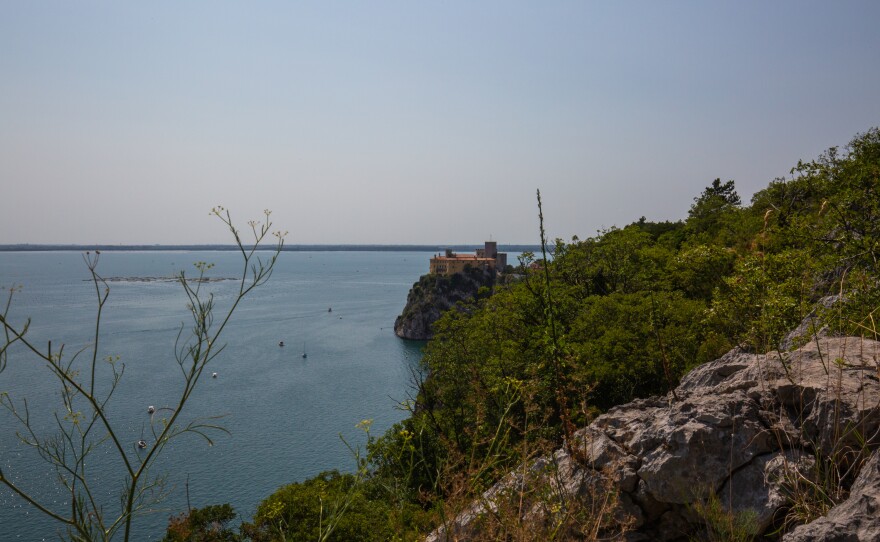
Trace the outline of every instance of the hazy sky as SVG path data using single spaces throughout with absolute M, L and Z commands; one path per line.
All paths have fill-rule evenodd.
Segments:
M 0 3 L 0 243 L 225 243 L 231 240 L 207 212 L 218 203 L 230 208 L 242 224 L 268 207 L 291 243 L 475 243 L 491 237 L 502 243 L 537 243 L 536 187 L 542 190 L 547 231 L 551 237 L 591 236 L 600 228 L 629 223 L 643 215 L 653 220 L 684 218 L 694 197 L 716 177 L 735 180 L 743 200 L 797 164 L 880 123 L 880 1 L 592 2 L 446 1 L 268 2 L 92 2 L 10 0 Z

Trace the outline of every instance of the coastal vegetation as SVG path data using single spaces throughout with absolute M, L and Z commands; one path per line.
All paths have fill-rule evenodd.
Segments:
M 401 314 L 396 320 L 394 325 L 395 333 L 401 338 L 413 340 L 427 340 L 433 336 L 433 326 L 443 313 L 463 302 L 470 302 L 490 296 L 497 280 L 495 270 L 486 271 L 466 266 L 463 272 L 450 275 L 443 275 L 430 273 L 422 276 L 412 287 L 407 297 L 406 304 Z
M 543 252 L 521 254 L 517 280 L 496 282 L 443 313 L 435 323 L 415 380 L 412 400 L 402 404 L 410 416 L 376 437 L 365 420 L 366 446 L 351 448 L 355 467 L 352 473 L 326 472 L 308 480 L 282 485 L 259 505 L 248 522 L 232 527 L 235 512 L 227 504 L 192 508 L 170 519 L 165 540 L 321 540 L 422 540 L 435 528 L 450 525 L 502 479 L 527 479 L 526 465 L 563 448 L 575 462 L 584 461 L 583 451 L 572 445 L 574 432 L 614 406 L 649 396 L 674 396 L 681 379 L 687 372 L 736 348 L 757 355 L 775 351 L 788 333 L 807 318 L 836 332 L 877 339 L 876 312 L 880 307 L 880 128 L 856 136 L 843 149 L 831 148 L 813 160 L 798 162 L 786 176 L 773 180 L 744 205 L 733 180 L 714 179 L 694 198 L 686 219 L 653 223 L 644 216 L 628 225 L 606 229 L 591 237 L 547 242 L 539 193 L 537 226 Z M 101 415 L 110 394 L 73 372 L 72 358 L 28 344 L 26 327 L 7 322 L 8 306 L 0 321 L 6 331 L 6 346 L 0 352 L 0 364 L 6 363 L 6 349 L 19 342 L 45 362 L 61 386 L 63 403 L 58 440 L 26 440 L 45 450 L 47 461 L 69 475 L 73 506 L 69 516 L 41 505 L 0 474 L 0 481 L 68 527 L 71 540 L 109 539 L 119 532 L 127 539 L 131 518 L 160 485 L 148 472 L 170 437 L 213 429 L 210 420 L 181 425 L 177 418 L 189 395 L 185 393 L 171 417 L 156 424 L 154 436 L 144 450 L 130 450 L 115 441 L 112 425 Z M 598 488 L 595 497 L 580 504 L 546 500 L 554 521 L 538 525 L 525 523 L 519 510 L 495 509 L 482 520 L 481 530 L 471 540 L 595 540 L 615 518 L 613 492 Z M 816 518 L 843 499 L 863 456 L 849 448 L 825 452 L 817 446 L 815 463 L 823 468 L 818 479 L 800 480 L 789 495 L 791 511 L 770 538 Z M 93 438 L 121 455 L 132 474 L 122 515 L 107 519 L 88 491 L 82 458 L 91 453 Z M 193 305 L 194 339 L 178 350 L 190 392 L 216 351 L 216 337 L 225 322 L 211 328 L 212 299 L 200 296 L 200 283 L 180 280 Z M 705 520 L 705 533 L 691 533 L 696 539 L 749 540 L 754 537 L 749 515 L 733 515 L 714 494 L 692 512 Z M 245 264 L 241 296 L 267 280 L 275 260 L 249 268 L 254 253 L 242 248 Z M 88 259 L 98 297 L 98 326 L 106 286 Z M 6 395 L 3 404 L 27 426 L 27 415 Z M 86 353 L 86 368 L 98 367 L 97 344 Z M 112 362 L 103 367 L 113 383 L 122 375 Z M 269 230 L 255 229 L 258 242 Z
M 15 475 L 16 462 L 0 467 L 0 483 L 35 509 L 60 523 L 68 540 L 79 541 L 131 540 L 133 518 L 163 499 L 166 489 L 160 458 L 168 445 L 182 435 L 196 435 L 211 443 L 215 434 L 226 431 L 214 418 L 185 419 L 185 408 L 212 361 L 224 349 L 220 338 L 242 300 L 269 280 L 284 242 L 284 233 L 271 231 L 270 211 L 265 211 L 265 222 L 249 221 L 252 238 L 244 241 L 226 209 L 218 206 L 211 211 L 229 230 L 241 255 L 242 268 L 237 287 L 222 311 L 215 311 L 214 296 L 206 288 L 206 273 L 213 265 L 197 261 L 195 281 L 182 270 L 176 278 L 182 290 L 191 319 L 189 328 L 181 324 L 174 350 L 174 362 L 179 366 L 182 378 L 176 401 L 160 408 L 149 407 L 150 420 L 139 441 L 131 442 L 129 428 L 115 416 L 113 396 L 125 374 L 125 363 L 102 349 L 102 312 L 112 290 L 98 271 L 100 251 L 86 252 L 83 257 L 97 301 L 91 343 L 72 353 L 65 350 L 65 344 L 38 344 L 29 336 L 30 320 L 15 324 L 10 312 L 16 288 L 10 288 L 0 318 L 3 335 L 0 344 L 0 372 L 10 363 L 34 363 L 45 367 L 48 376 L 56 381 L 60 403 L 54 412 L 46 413 L 54 422 L 49 430 L 37 422 L 37 405 L 46 405 L 36 399 L 0 392 L 0 404 L 20 425 L 15 435 L 3 435 L 4 440 L 18 438 L 24 446 L 37 454 L 64 493 L 64 503 L 33 492 L 28 480 L 20 481 Z M 194 511 L 172 523 L 173 531 L 183 527 L 193 534 L 209 523 L 211 533 L 235 516 L 229 505 Z M 119 479 L 115 498 L 107 498 L 104 478 Z M 258 247 L 274 236 L 276 243 L 268 256 L 257 253 Z
M 814 160 L 798 162 L 788 176 L 777 178 L 743 205 L 732 180 L 715 179 L 694 200 L 686 219 L 676 222 L 652 222 L 643 217 L 629 225 L 607 229 L 588 239 L 555 240 L 552 258 L 526 253 L 520 259 L 521 280 L 495 286 L 493 295 L 467 301 L 467 310 L 447 310 L 434 326 L 434 337 L 426 346 L 415 400 L 408 404 L 411 416 L 369 443 L 364 483 L 335 491 L 337 501 L 355 493 L 393 511 L 377 529 L 392 528 L 398 539 L 415 540 L 426 533 L 412 518 L 443 526 L 496 482 L 530 460 L 557 448 L 572 431 L 611 407 L 637 398 L 670 393 L 688 370 L 722 355 L 734 346 L 759 354 L 776 349 L 786 333 L 817 309 L 816 322 L 827 322 L 836 331 L 876 338 L 875 312 L 880 306 L 880 130 L 875 128 L 856 136 L 844 149 L 832 148 Z M 572 510 L 553 532 L 532 532 L 518 520 L 495 513 L 486 539 L 592 539 L 608 506 L 593 510 Z M 315 488 L 309 481 L 283 488 L 292 499 Z M 838 295 L 832 309 L 817 308 L 819 300 Z M 712 501 L 706 505 L 717 523 L 721 513 Z M 280 530 L 275 539 L 292 539 Z M 257 511 L 260 518 L 271 497 Z

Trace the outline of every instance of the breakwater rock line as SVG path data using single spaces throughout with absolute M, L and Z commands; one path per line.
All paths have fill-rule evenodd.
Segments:
M 116 276 L 112 277 L 101 277 L 102 282 L 119 282 L 142 283 L 149 283 L 164 282 L 169 283 L 173 282 L 176 283 L 181 280 L 179 276 L 155 276 L 137 277 Z M 232 277 L 188 277 L 184 280 L 188 282 L 199 283 L 208 283 L 228 281 L 235 281 L 240 279 Z M 84 282 L 92 282 L 93 278 L 83 279 Z

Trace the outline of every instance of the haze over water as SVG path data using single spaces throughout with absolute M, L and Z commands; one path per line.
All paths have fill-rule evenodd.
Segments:
M 224 414 L 220 422 L 232 435 L 216 433 L 213 447 L 193 435 L 182 437 L 166 449 L 155 471 L 168 473 L 171 491 L 158 512 L 137 519 L 134 540 L 161 539 L 169 516 L 186 509 L 186 476 L 192 507 L 229 502 L 247 519 L 260 501 L 282 484 L 303 480 L 327 469 L 353 470 L 354 460 L 338 435 L 357 445 L 365 441 L 355 424 L 372 418 L 372 434 L 379 435 L 407 414 L 396 406 L 412 394 L 411 371 L 418 367 L 421 344 L 398 340 L 392 329 L 395 317 L 401 312 L 410 286 L 427 271 L 429 252 L 284 252 L 268 285 L 258 289 L 240 306 L 223 338 L 228 347 L 211 365 L 186 408 L 183 419 Z M 189 329 L 186 300 L 181 287 L 173 282 L 114 281 L 104 313 L 100 357 L 119 355 L 126 371 L 110 405 L 110 416 L 131 446 L 149 433 L 147 406 L 170 407 L 183 382 L 172 352 L 181 322 Z M 31 316 L 30 340 L 41 346 L 51 339 L 55 350 L 63 341 L 67 355 L 91 342 L 96 296 L 80 254 L 73 252 L 0 253 L 0 286 L 24 285 L 14 298 L 11 321 L 18 323 Z M 108 252 L 102 254 L 98 271 L 105 277 L 166 277 L 182 269 L 194 276 L 196 260 L 216 263 L 209 275 L 228 278 L 240 273 L 240 256 L 233 252 Z M 18 350 L 11 354 L 7 370 L 0 374 L 0 388 L 19 400 L 26 396 L 37 426 L 52 429 L 48 409 L 60 406 L 56 382 L 42 364 Z M 20 427 L 6 410 L 0 412 L 0 464 L 17 482 L 61 506 L 68 499 L 54 488 L 54 472 L 10 436 Z M 58 526 L 5 490 L 0 491 L 0 540 L 53 540 Z M 109 511 L 115 507 L 119 479 L 110 476 L 104 449 L 91 462 Z M 237 283 L 224 281 L 205 285 L 215 293 L 218 315 L 227 307 Z

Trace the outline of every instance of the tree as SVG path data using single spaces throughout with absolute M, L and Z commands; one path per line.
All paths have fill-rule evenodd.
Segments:
M 842 265 L 876 271 L 880 266 L 880 128 L 875 128 L 857 136 L 847 145 L 845 155 L 839 156 L 834 148 L 816 161 L 806 164 L 799 164 L 797 170 L 801 175 L 817 177 L 827 188 L 828 195 L 823 203 L 822 214 L 826 219 L 822 240 L 828 251 L 840 255 Z
M 741 200 L 735 189 L 735 184 L 733 179 L 723 183 L 717 178 L 695 199 L 688 214 L 687 227 L 696 234 L 703 233 L 713 239 L 721 230 L 730 224 L 725 224 L 732 212 L 736 211 L 741 203 Z
M 15 362 L 29 360 L 44 364 L 59 386 L 61 406 L 54 414 L 56 433 L 50 436 L 42 435 L 32 422 L 26 398 L 18 399 L 6 393 L 0 394 L 0 404 L 20 422 L 21 430 L 18 435 L 23 444 L 34 448 L 42 459 L 56 471 L 58 483 L 69 495 L 69 509 L 63 510 L 30 493 L 0 468 L 0 483 L 40 511 L 64 525 L 70 540 L 110 540 L 121 533 L 125 542 L 130 539 L 132 518 L 147 505 L 162 498 L 163 477 L 154 475 L 152 470 L 165 447 L 174 439 L 185 434 L 199 435 L 211 443 L 211 433 L 226 431 L 211 419 L 182 420 L 184 408 L 209 364 L 224 348 L 219 340 L 240 302 L 254 289 L 264 284 L 271 275 L 287 233 L 275 232 L 276 243 L 268 259 L 258 255 L 257 250 L 270 234 L 270 212 L 265 210 L 265 224 L 255 221 L 248 222 L 254 238 L 252 244 L 245 245 L 228 212 L 221 206 L 211 210 L 228 228 L 242 257 L 243 268 L 238 289 L 227 310 L 218 317 L 214 313 L 214 296 L 204 290 L 205 274 L 213 266 L 204 262 L 195 263 L 198 274 L 191 279 L 182 272 L 176 277 L 187 299 L 192 328 L 187 336 L 182 323 L 175 349 L 175 357 L 183 376 L 183 385 L 175 406 L 167 409 L 168 417 L 151 416 L 149 438 L 132 445 L 125 441 L 108 414 L 113 394 L 123 376 L 125 366 L 113 357 L 101 357 L 101 314 L 111 290 L 97 270 L 101 252 L 87 252 L 84 257 L 97 298 L 93 343 L 68 356 L 63 345 L 54 348 L 51 340 L 44 349 L 28 338 L 29 319 L 20 325 L 13 324 L 8 317 L 15 289 L 11 289 L 0 318 L 5 340 L 0 341 L 0 371 L 9 363 L 11 349 L 18 349 L 23 356 L 16 356 Z M 124 481 L 119 490 L 120 512 L 112 514 L 92 486 L 91 457 L 108 453 L 116 458 Z
M 695 202 L 690 211 L 690 217 L 697 213 L 694 211 L 699 211 L 701 206 L 704 206 L 710 203 L 716 206 L 737 206 L 741 204 L 741 200 L 735 189 L 735 184 L 733 180 L 729 180 L 722 184 L 720 178 L 716 178 L 709 187 L 707 187 L 699 197 L 694 198 Z

